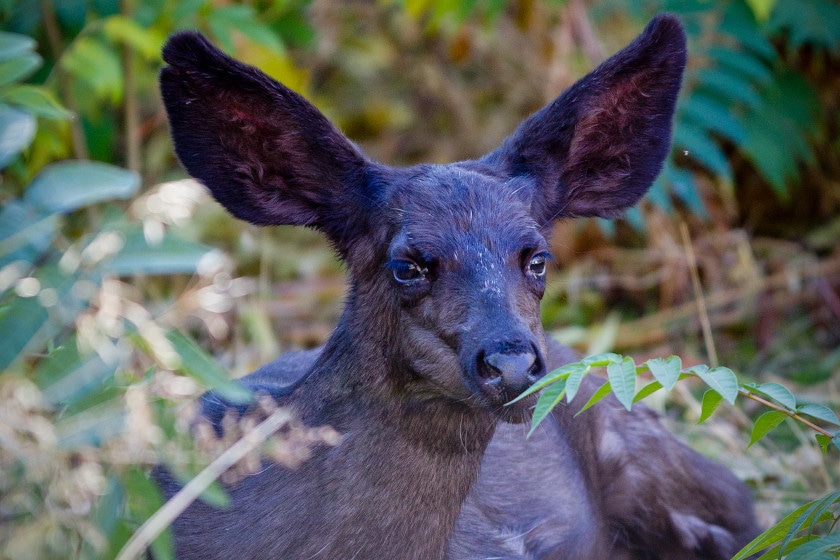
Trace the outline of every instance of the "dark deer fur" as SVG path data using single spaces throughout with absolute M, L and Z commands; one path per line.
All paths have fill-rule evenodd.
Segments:
M 748 492 L 732 474 L 675 441 L 647 408 L 639 407 L 628 415 L 609 399 L 577 418 L 562 404 L 531 440 L 524 437 L 532 399 L 508 408 L 504 404 L 551 368 L 574 359 L 569 350 L 546 342 L 538 317 L 552 222 L 575 216 L 613 216 L 638 201 L 656 176 L 669 149 L 671 120 L 685 62 L 685 36 L 677 19 L 660 15 L 639 38 L 526 121 L 497 150 L 478 160 L 398 169 L 370 161 L 305 99 L 256 70 L 229 58 L 196 33 L 175 34 L 165 47 L 161 86 L 179 159 L 233 215 L 258 225 L 293 224 L 317 228 L 329 238 L 347 264 L 350 286 L 346 308 L 334 333 L 322 349 L 283 356 L 242 381 L 250 387 L 265 390 L 295 409 L 306 425 L 330 425 L 344 435 L 338 447 L 320 449 L 296 471 L 270 465 L 228 489 L 233 500 L 226 510 L 195 502 L 173 525 L 177 556 L 182 559 L 235 558 L 267 559 L 614 558 L 726 558 L 756 532 Z M 210 394 L 204 398 L 205 415 L 217 421 L 228 406 Z M 155 473 L 168 496 L 178 488 L 163 468 Z M 593 392 L 593 380 L 581 392 Z

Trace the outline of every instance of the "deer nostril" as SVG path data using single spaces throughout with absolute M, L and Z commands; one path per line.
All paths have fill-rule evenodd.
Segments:
M 532 352 L 522 352 L 520 353 L 494 353 L 483 357 L 485 376 L 490 380 L 499 380 L 503 386 L 514 392 L 522 392 L 542 375 L 542 367 L 538 356 Z

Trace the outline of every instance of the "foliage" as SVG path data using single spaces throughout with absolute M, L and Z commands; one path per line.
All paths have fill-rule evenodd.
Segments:
M 191 274 L 212 264 L 214 253 L 205 247 L 173 236 L 165 227 L 158 235 L 108 202 L 136 197 L 140 179 L 135 173 L 96 161 L 61 161 L 45 166 L 16 198 L 7 198 L 0 212 L 0 395 L 5 405 L 0 409 L 0 469 L 3 558 L 98 557 L 119 546 L 136 525 L 157 508 L 160 501 L 142 466 L 177 456 L 175 451 L 161 452 L 164 437 L 188 449 L 187 440 L 177 443 L 172 408 L 162 406 L 160 387 L 153 396 L 150 385 L 162 382 L 160 370 L 183 372 L 196 381 L 180 387 L 190 395 L 211 386 L 238 400 L 251 397 L 195 344 L 176 330 L 170 330 L 131 297 L 120 276 Z M 40 62 L 31 39 L 7 33 L 0 36 L 0 83 L 0 110 L 8 137 L 2 144 L 3 166 L 10 164 L 33 141 L 37 116 L 66 119 L 67 114 L 42 87 L 19 85 L 20 80 L 35 71 Z M 73 218 L 85 212 L 90 225 L 74 234 Z M 135 369 L 146 361 L 146 375 Z M 152 360 L 137 354 L 141 348 Z M 160 540 L 156 550 L 167 550 Z M 156 217 L 146 214 L 148 225 Z
M 816 431 L 816 440 L 825 455 L 832 446 L 840 451 L 840 420 L 835 412 L 821 404 L 797 404 L 797 398 L 785 386 L 774 382 L 741 384 L 730 368 L 698 365 L 683 369 L 680 357 L 654 358 L 637 365 L 632 358 L 612 353 L 602 353 L 563 366 L 549 373 L 509 404 L 540 391 L 532 420 L 529 436 L 565 396 L 570 404 L 577 394 L 585 376 L 594 368 L 607 368 L 607 379 L 591 396 L 575 415 L 581 414 L 611 394 L 630 412 L 634 403 L 662 389 L 671 391 L 680 380 L 698 378 L 709 387 L 703 396 L 699 422 L 707 421 L 724 400 L 733 406 L 738 396 L 758 402 L 770 409 L 755 420 L 750 440 L 750 446 L 762 439 L 787 419 L 795 420 Z M 840 558 L 840 533 L 834 531 L 840 521 L 840 492 L 834 492 L 801 506 L 756 538 L 732 559 L 740 560 L 769 547 L 760 558 L 767 560 L 771 558 Z M 654 379 L 637 389 L 638 375 L 649 375 Z M 817 526 L 825 530 L 821 537 L 815 533 Z M 830 427 L 824 428 L 813 421 Z
M 1 557 L 111 557 L 158 505 L 146 468 L 163 457 L 187 473 L 203 461 L 183 435 L 189 408 L 176 412 L 172 405 L 224 381 L 228 369 L 242 374 L 286 347 L 315 346 L 331 331 L 343 292 L 339 266 L 312 232 L 262 232 L 229 222 L 177 168 L 155 88 L 161 43 L 175 29 L 198 28 L 233 54 L 307 95 L 374 157 L 391 162 L 448 161 L 474 157 L 492 148 L 521 120 L 634 35 L 654 11 L 676 11 L 688 25 L 692 59 L 676 121 L 675 149 L 645 208 L 610 226 L 617 235 L 607 239 L 591 224 L 558 226 L 552 251 L 565 268 L 544 298 L 546 327 L 585 348 L 635 350 L 653 355 L 675 352 L 700 362 L 695 305 L 674 219 L 689 221 L 700 260 L 698 267 L 722 360 L 760 381 L 735 385 L 747 411 L 757 397 L 777 406 L 756 419 L 747 473 L 763 505 L 781 511 L 825 491 L 837 473 L 830 468 L 818 482 L 795 458 L 806 450 L 788 417 L 818 411 L 773 384 L 781 377 L 801 384 L 813 404 L 831 404 L 840 358 L 836 311 L 840 198 L 835 194 L 840 166 L 837 72 L 840 16 L 831 0 L 650 0 L 645 3 L 518 0 L 403 0 L 364 2 L 194 0 L 137 2 L 132 0 L 0 1 L 0 275 L 0 525 Z M 627 406 L 660 384 L 674 388 L 675 359 L 644 361 L 655 381 L 635 392 L 636 365 L 624 359 L 606 365 L 609 385 Z M 728 369 L 693 370 L 712 384 L 697 405 L 704 421 L 734 389 Z M 544 389 L 538 416 L 553 402 L 572 397 L 591 364 Z M 801 538 L 809 524 L 782 520 L 774 538 Z M 232 252 L 239 267 L 219 269 L 219 256 L 197 241 Z M 833 454 L 837 436 L 821 434 L 819 444 Z M 200 349 L 213 346 L 225 369 Z

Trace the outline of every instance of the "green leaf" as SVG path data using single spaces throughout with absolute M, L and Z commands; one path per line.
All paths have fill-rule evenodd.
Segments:
M 674 131 L 674 145 L 685 152 L 690 157 L 705 167 L 710 171 L 725 179 L 731 179 L 732 173 L 728 160 L 716 141 L 704 130 L 684 120 Z
M 755 560 L 778 560 L 780 557 L 780 551 L 782 551 L 782 544 L 780 543 L 767 550 Z M 784 550 L 792 550 L 801 545 L 815 539 L 820 538 L 816 535 L 807 535 L 799 537 L 790 540 Z
M 113 15 L 104 20 L 103 30 L 112 41 L 119 42 L 130 46 L 140 53 L 148 60 L 159 60 L 164 37 L 153 28 L 144 28 L 130 18 L 122 15 Z
M 104 268 L 109 272 L 120 276 L 149 275 L 190 274 L 196 272 L 202 259 L 214 250 L 209 247 L 178 238 L 167 232 L 159 243 L 151 244 L 147 242 L 141 229 L 137 228 L 127 233 L 124 239 L 124 244 L 120 251 L 104 263 Z
M 118 360 L 106 362 L 95 352 L 87 356 L 80 356 L 75 338 L 70 338 L 64 345 L 39 362 L 35 374 L 36 381 L 42 389 L 43 394 L 47 401 L 53 405 L 63 404 L 67 406 L 97 390 L 101 390 L 103 382 L 113 376 L 119 364 Z
M 43 212 L 17 200 L 9 200 L 0 210 L 0 267 L 15 261 L 22 261 L 33 263 L 41 259 L 48 250 L 60 226 L 60 217 L 54 214 L 45 216 Z
M 835 412 L 828 408 L 822 405 L 812 404 L 804 404 L 796 408 L 796 412 L 799 414 L 809 416 L 840 427 L 840 420 Z
M 13 105 L 16 105 L 21 107 L 34 115 L 52 119 L 65 119 L 70 118 L 71 113 L 62 107 L 49 91 L 43 88 L 29 85 L 19 85 L 8 89 L 2 93 L 3 100 Z
M 790 546 L 786 549 L 791 551 L 785 556 L 785 560 L 836 560 L 840 554 L 840 532 L 835 532 L 809 541 L 801 544 L 792 550 Z
M 738 394 L 739 386 L 737 378 L 730 368 L 722 367 L 718 367 L 710 370 L 702 368 L 696 367 L 689 370 L 694 373 L 710 387 L 719 393 L 729 404 L 734 404 L 736 398 Z
M 597 390 L 593 394 L 587 402 L 575 415 L 576 416 L 580 414 L 586 410 L 590 408 L 609 395 L 612 391 L 611 385 L 609 381 L 607 381 Z
M 682 367 L 682 362 L 680 357 L 672 355 L 665 359 L 657 358 L 649 360 L 644 364 L 648 369 L 656 380 L 660 382 L 663 387 L 668 391 L 672 390 L 679 378 Z
M 534 432 L 537 427 L 550 413 L 554 408 L 563 398 L 565 394 L 566 381 L 561 379 L 549 386 L 541 393 L 533 412 L 531 427 L 528 433 L 528 438 Z
M 36 119 L 28 112 L 6 106 L 0 104 L 0 169 L 4 168 L 10 163 L 25 149 L 29 146 L 34 138 L 36 130 Z
M 37 44 L 35 40 L 25 35 L 0 31 L 0 62 L 21 56 L 35 50 Z
M 619 363 L 610 363 L 607 367 L 608 378 L 612 387 L 613 392 L 618 400 L 628 411 L 631 410 L 632 405 L 635 394 L 636 368 L 633 358 L 626 357 Z
M 766 84 L 772 80 L 772 72 L 770 66 L 760 58 L 745 51 L 734 50 L 726 47 L 717 46 L 707 49 L 706 54 L 714 60 L 717 65 L 726 67 L 737 73 L 739 73 L 760 84 Z
M 773 410 L 766 412 L 759 416 L 754 425 L 751 435 L 750 441 L 747 447 L 751 446 L 757 442 L 780 424 L 789 416 L 782 412 Z
M 771 398 L 789 410 L 796 411 L 796 398 L 787 388 L 780 384 L 772 382 L 758 384 L 760 385 L 752 384 L 746 385 L 745 388 L 751 392 Z
M 606 352 L 597 354 L 585 358 L 580 362 L 590 367 L 602 367 L 607 366 L 612 363 L 620 363 L 623 358 L 618 354 Z
M 93 446 L 100 446 L 123 433 L 127 414 L 126 410 L 119 398 L 109 398 L 98 404 L 68 416 L 63 416 L 56 422 L 57 446 L 62 449 L 75 449 Z
M 701 129 L 706 129 L 719 134 L 737 144 L 745 140 L 746 134 L 743 124 L 735 115 L 731 106 L 726 106 L 707 95 L 700 93 L 695 93 L 688 98 L 681 108 L 679 118 L 687 118 Z
M 166 336 L 181 359 L 180 370 L 198 381 L 203 385 L 214 390 L 223 398 L 233 403 L 249 403 L 253 397 L 251 391 L 231 380 L 227 372 L 195 342 L 179 331 L 173 329 L 168 332 Z
M 707 420 L 717 409 L 723 401 L 723 397 L 717 392 L 711 389 L 705 391 L 702 400 L 700 417 L 697 423 L 700 424 Z
M 698 83 L 697 88 L 718 94 L 724 98 L 738 101 L 749 107 L 758 107 L 762 101 L 755 87 L 741 75 L 733 73 L 723 68 L 708 68 L 698 71 L 695 77 Z
M 768 19 L 776 3 L 776 0 L 745 0 L 754 14 L 757 21 L 763 22 Z
M 653 381 L 645 386 L 635 394 L 633 401 L 635 403 L 640 401 L 650 395 L 662 389 L 663 388 L 662 384 L 658 381 Z
M 777 523 L 756 537 L 736 554 L 731 560 L 742 560 L 782 540 L 790 540 L 793 536 L 802 526 L 811 522 L 817 522 L 831 518 L 830 512 L 825 512 L 820 518 L 814 519 L 813 512 L 816 506 L 827 501 L 833 502 L 840 498 L 840 493 L 836 492 L 822 498 L 809 502 L 797 508 Z
M 0 87 L 24 80 L 37 70 L 42 65 L 42 59 L 37 53 L 29 52 L 14 58 L 0 61 Z
M 161 508 L 164 500 L 159 488 L 142 470 L 136 467 L 130 467 L 122 476 L 122 480 L 128 499 L 128 504 L 133 517 L 138 524 L 143 523 Z M 171 531 L 168 527 L 155 540 L 152 545 L 153 556 L 162 560 L 173 559 L 171 537 Z
M 590 368 L 584 364 L 579 362 L 571 365 L 566 383 L 566 394 L 567 402 L 571 402 L 577 394 L 583 379 L 590 370 Z
M 51 164 L 39 173 L 26 190 L 23 197 L 26 202 L 51 212 L 64 213 L 106 200 L 117 199 L 127 199 L 134 195 L 140 184 L 139 176 L 133 172 L 103 163 L 88 161 L 66 161 Z
M 588 370 L 581 362 L 574 362 L 562 366 L 550 372 L 536 382 L 514 399 L 504 405 L 507 406 L 512 404 L 560 380 L 566 380 L 575 369 L 582 367 Z

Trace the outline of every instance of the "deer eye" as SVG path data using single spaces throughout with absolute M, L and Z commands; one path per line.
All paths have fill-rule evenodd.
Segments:
M 532 257 L 528 264 L 527 268 L 527 272 L 533 276 L 539 278 L 544 276 L 546 271 L 546 265 L 547 255 L 543 252 Z
M 392 269 L 395 280 L 400 283 L 407 283 L 425 278 L 428 273 L 428 267 L 422 267 L 414 262 L 410 261 L 397 260 L 389 263 Z

